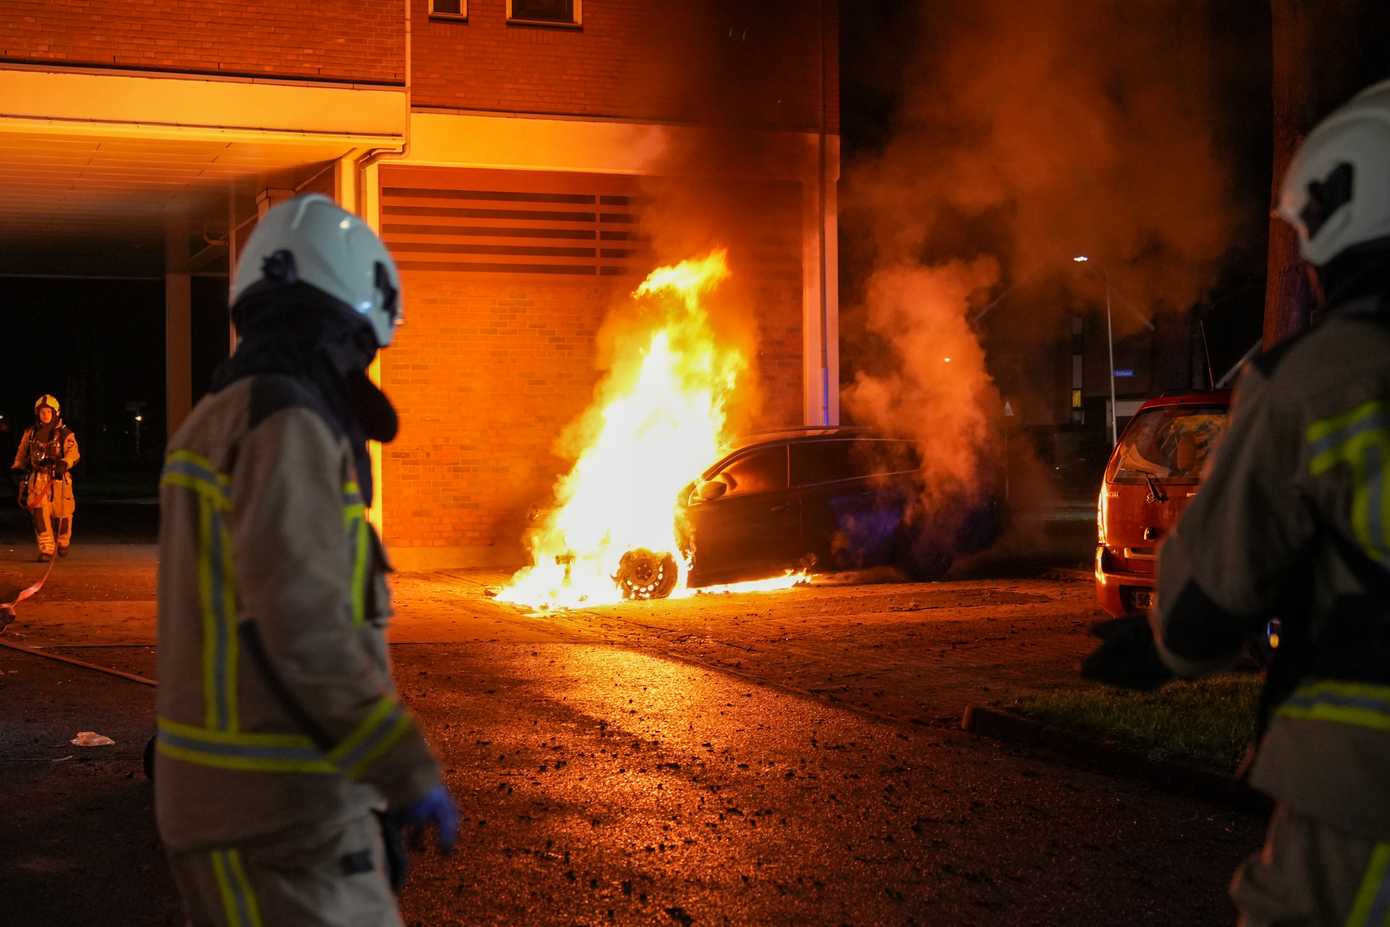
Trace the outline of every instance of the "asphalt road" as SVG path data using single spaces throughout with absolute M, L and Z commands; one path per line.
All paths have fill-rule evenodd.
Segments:
M 703 667 L 625 648 L 575 643 L 477 644 L 399 647 L 395 654 L 398 678 L 441 753 L 466 817 L 466 846 L 456 859 L 423 858 L 404 901 L 411 919 L 426 924 L 704 923 L 709 924 L 1224 924 L 1234 918 L 1222 894 L 1232 866 L 1259 841 L 1257 821 L 1017 752 L 955 732 L 883 721 Z
M 636 604 L 536 617 L 487 598 L 495 575 L 435 573 L 397 577 L 392 651 L 400 688 L 438 751 L 465 820 L 459 853 L 418 857 L 402 903 L 409 924 L 1229 924 L 1235 916 L 1223 892 L 1234 865 L 1262 839 L 1258 819 L 973 737 L 955 728 L 965 703 L 1005 703 L 1022 692 L 1078 683 L 1073 672 L 1094 613 L 1088 584 L 1073 577 L 980 578 L 933 584 L 835 582 L 776 593 Z M 0 648 L 0 771 L 9 810 L 0 833 L 0 891 L 6 924 L 176 924 L 176 901 L 161 861 L 137 753 L 153 723 L 152 688 L 122 679 Z M 152 677 L 154 563 L 147 548 L 78 548 L 5 636 L 26 645 Z M 0 551 L 0 593 L 23 585 L 35 568 L 20 549 Z M 96 730 L 117 740 L 115 747 L 76 748 L 67 742 L 78 730 Z

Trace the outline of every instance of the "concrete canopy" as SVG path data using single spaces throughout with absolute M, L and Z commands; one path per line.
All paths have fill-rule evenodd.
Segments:
M 339 159 L 375 147 L 399 146 L 404 130 L 404 95 L 400 90 L 210 79 L 0 68 L 0 99 L 6 100 L 0 130 L 0 274 L 67 274 L 87 276 L 154 276 L 165 272 L 165 230 L 177 219 L 186 224 L 193 271 L 226 272 L 225 250 L 214 242 L 225 239 L 229 225 L 255 214 L 256 194 L 268 188 L 293 189 Z

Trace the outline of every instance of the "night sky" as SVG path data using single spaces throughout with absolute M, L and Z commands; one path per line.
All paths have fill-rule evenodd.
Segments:
M 1214 369 L 1221 371 L 1233 365 L 1260 336 L 1263 313 L 1267 233 L 1271 187 L 1270 4 L 1258 0 L 1183 4 L 1181 8 L 1206 32 L 1213 52 L 1210 64 L 1216 98 L 1212 103 L 1211 142 L 1227 174 L 1228 198 L 1238 212 L 1224 256 L 1210 276 L 1198 312 L 1205 324 Z M 906 3 L 877 0 L 844 8 L 841 23 L 842 180 L 840 229 L 842 333 L 852 338 L 856 322 L 852 315 L 872 259 L 846 189 L 852 186 L 857 172 L 881 156 L 899 133 L 900 110 L 908 96 L 904 78 L 967 32 L 964 24 L 980 5 L 972 0 L 936 0 Z M 1015 282 L 1004 223 L 976 216 L 962 233 L 969 247 L 953 242 L 941 253 L 924 255 L 924 262 L 970 256 L 971 251 L 1002 255 L 1001 283 L 991 296 Z M 1190 78 L 1182 69 L 1190 45 L 1176 32 L 1166 46 L 1160 42 L 1152 59 L 1136 63 L 1133 70 L 1160 87 Z M 1115 7 L 1054 4 L 1079 17 L 1098 10 L 1117 20 L 1124 19 Z M 854 363 L 854 344 L 842 344 L 842 380 Z M 1008 58 L 979 61 L 981 69 L 1008 70 Z M 1040 87 L 1035 92 L 1040 100 L 1049 101 L 1056 88 Z M 1096 57 L 1104 57 L 1109 51 L 1098 47 Z

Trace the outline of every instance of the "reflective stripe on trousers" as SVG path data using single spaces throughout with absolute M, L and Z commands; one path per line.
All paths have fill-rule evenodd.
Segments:
M 263 927 L 257 899 L 243 867 L 240 852 L 234 849 L 211 852 L 211 863 L 222 901 L 223 909 L 229 927 Z

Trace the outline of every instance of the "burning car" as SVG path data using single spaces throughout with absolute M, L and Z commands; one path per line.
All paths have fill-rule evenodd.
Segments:
M 1204 464 L 1226 430 L 1231 398 L 1229 390 L 1163 396 L 1144 403 L 1122 433 L 1105 471 L 1098 501 L 1098 541 L 1095 558 L 1095 582 L 1100 606 L 1115 617 L 1141 613 L 1152 606 L 1158 544 L 1176 523 L 1183 509 L 1197 493 Z
M 794 430 L 749 436 L 681 491 L 679 520 L 681 549 L 690 562 L 688 585 L 698 587 L 778 574 L 790 570 L 839 571 L 894 564 L 915 578 L 938 578 L 958 553 L 979 549 L 994 539 L 997 523 L 993 498 L 949 512 L 935 511 L 930 519 L 917 517 L 921 488 L 921 455 L 915 442 L 861 429 L 835 428 Z M 651 598 L 670 593 L 675 567 L 674 557 L 643 551 L 630 551 L 615 577 L 626 597 Z
M 754 577 L 739 589 L 769 591 L 794 584 L 796 568 L 826 571 L 897 562 L 915 576 L 940 576 L 954 554 L 992 524 L 992 506 L 974 506 L 975 493 L 953 491 L 956 484 L 969 478 L 967 462 L 930 486 L 915 444 L 902 438 L 847 429 L 810 429 L 728 440 L 726 430 L 741 385 L 749 380 L 751 344 L 733 327 L 716 325 L 707 308 L 730 273 L 723 248 L 653 271 L 632 293 L 632 311 L 614 331 L 615 347 L 589 407 L 566 428 L 558 449 L 573 462 L 554 484 L 549 504 L 527 521 L 525 540 L 530 560 L 494 593 L 498 600 L 542 612 L 691 594 L 692 588 Z

